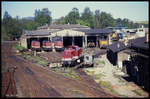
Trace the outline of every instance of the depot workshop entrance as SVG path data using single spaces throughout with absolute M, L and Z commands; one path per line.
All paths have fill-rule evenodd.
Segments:
M 83 47 L 83 36 L 77 36 L 73 37 L 63 37 L 64 48 L 65 47 L 66 47 L 70 45 L 76 45 L 80 47 Z

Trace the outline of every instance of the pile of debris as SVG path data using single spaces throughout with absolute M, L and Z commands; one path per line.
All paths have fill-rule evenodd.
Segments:
M 61 53 L 55 52 L 46 52 L 38 54 L 41 55 L 39 56 L 45 59 L 51 63 L 55 63 L 53 62 L 57 63 L 55 62 L 61 62 Z

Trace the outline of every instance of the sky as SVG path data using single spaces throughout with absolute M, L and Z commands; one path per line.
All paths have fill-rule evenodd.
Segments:
M 80 1 L 76 2 L 73 1 L 69 2 L 64 1 L 62 2 L 47 2 L 49 1 L 41 2 L 22 2 L 15 1 L 17 2 L 4 1 L 0 3 L 2 8 L 1 13 L 1 18 L 3 18 L 4 14 L 5 10 L 6 11 L 13 17 L 19 16 L 19 18 L 25 17 L 29 17 L 29 16 L 33 17 L 34 15 L 35 10 L 38 9 L 42 10 L 42 8 L 48 8 L 50 12 L 51 10 L 51 15 L 53 19 L 57 19 L 63 16 L 65 16 L 75 7 L 79 9 L 79 13 L 83 13 L 85 7 L 89 7 L 92 12 L 96 12 L 94 11 L 98 9 L 98 10 L 106 12 L 111 14 L 115 19 L 118 18 L 122 18 L 120 19 L 127 18 L 132 21 L 148 21 L 149 15 L 149 9 L 148 11 L 149 6 L 148 1 L 138 2 L 118 2 L 112 1 L 114 2 L 97 2 L 99 1 L 90 2 L 92 1 L 88 2 L 89 1 L 83 2 Z

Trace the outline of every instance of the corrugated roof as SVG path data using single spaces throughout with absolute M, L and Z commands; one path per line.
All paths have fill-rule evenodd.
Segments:
M 50 35 L 50 33 L 59 31 L 61 30 L 35 30 L 33 31 L 25 31 L 25 35 L 33 35 L 31 36 L 36 35 L 40 35 L 38 36 L 46 35 Z
M 123 42 L 118 42 L 116 42 L 108 46 L 107 48 L 111 50 L 115 53 L 116 52 L 118 52 L 127 48 L 133 47 L 138 48 L 149 50 L 149 43 L 145 43 L 145 39 L 147 39 L 145 37 L 142 37 L 138 38 L 130 40 L 129 41 L 127 46 L 125 46 Z M 120 44 L 120 48 L 117 47 L 117 44 L 119 43 Z
M 133 47 L 145 49 L 149 49 L 149 43 L 144 43 L 146 42 L 146 38 L 144 37 L 139 37 L 141 38 L 137 38 L 133 40 L 131 40 L 131 46 Z
M 126 46 L 125 45 L 123 42 L 116 42 L 112 44 L 107 47 L 109 49 L 115 53 L 116 52 L 118 52 L 127 48 L 131 46 L 130 45 Z M 120 47 L 118 49 L 118 43 Z
M 48 26 L 48 25 L 38 27 L 38 29 L 43 29 L 44 27 L 44 29 L 48 28 L 53 29 L 65 29 L 78 28 L 87 28 L 91 29 L 87 26 L 85 26 L 77 24 L 60 24 L 56 25 L 52 25 Z
M 111 31 L 108 29 L 91 29 L 91 30 L 86 33 L 109 33 Z
M 105 28 L 106 29 L 76 29 L 77 31 L 81 31 L 86 33 L 88 35 L 94 35 L 105 34 L 109 34 L 110 32 L 110 30 Z

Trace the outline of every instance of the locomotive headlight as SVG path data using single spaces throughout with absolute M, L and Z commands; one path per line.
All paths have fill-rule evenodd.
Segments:
M 77 62 L 80 63 L 80 59 L 78 59 Z

